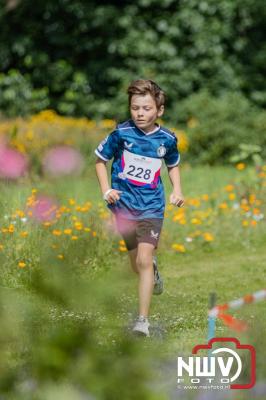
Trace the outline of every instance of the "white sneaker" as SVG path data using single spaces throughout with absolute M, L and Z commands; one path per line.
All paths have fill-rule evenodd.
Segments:
M 149 329 L 150 323 L 149 323 L 147 318 L 143 316 L 139 316 L 133 328 L 133 332 L 139 335 L 148 337 L 150 336 L 149 331 Z

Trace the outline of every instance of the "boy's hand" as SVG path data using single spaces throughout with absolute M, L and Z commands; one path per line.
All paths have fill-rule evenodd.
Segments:
M 184 203 L 184 198 L 182 194 L 183 193 L 177 193 L 173 192 L 170 196 L 170 203 L 179 207 L 183 207 Z
M 104 193 L 103 198 L 108 204 L 113 204 L 120 199 L 120 194 L 124 192 L 114 189 L 109 189 Z

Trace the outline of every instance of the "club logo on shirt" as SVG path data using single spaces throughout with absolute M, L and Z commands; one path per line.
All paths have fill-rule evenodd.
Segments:
M 164 145 L 163 144 L 159 146 L 157 150 L 157 155 L 160 157 L 164 157 L 164 156 L 166 153 L 166 149 Z
M 152 229 L 150 233 L 151 233 L 151 236 L 152 238 L 157 240 L 158 238 L 159 233 L 157 232 L 156 234 Z
M 123 172 L 119 172 L 121 173 L 118 173 L 118 177 L 123 180 L 127 179 L 126 178 L 126 176 Z
M 131 149 L 133 145 L 133 143 L 129 143 L 126 141 L 125 140 L 124 144 L 126 148 Z

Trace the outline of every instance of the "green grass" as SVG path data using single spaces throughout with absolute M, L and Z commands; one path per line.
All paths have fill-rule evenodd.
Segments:
M 123 375 L 141 388 L 142 378 L 134 375 L 134 362 L 138 361 L 144 371 L 154 372 L 158 388 L 157 395 L 147 395 L 143 391 L 139 398 L 148 399 L 168 399 L 167 379 L 175 378 L 176 371 L 174 363 L 166 378 L 164 371 L 154 367 L 159 363 L 173 362 L 178 355 L 189 354 L 196 344 L 207 343 L 207 314 L 209 293 L 216 292 L 218 303 L 224 303 L 265 287 L 266 267 L 265 241 L 266 237 L 265 221 L 260 221 L 256 227 L 243 228 L 240 212 L 226 212 L 219 210 L 218 205 L 226 199 L 225 185 L 237 181 L 241 193 L 247 188 L 242 182 L 246 176 L 250 176 L 248 191 L 253 184 L 252 170 L 239 172 L 230 167 L 202 167 L 192 168 L 186 165 L 182 168 L 183 191 L 187 198 L 198 197 L 204 194 L 214 195 L 209 202 L 200 206 L 200 210 L 213 209 L 212 217 L 200 226 L 193 226 L 190 222 L 197 208 L 187 207 L 187 225 L 180 225 L 172 220 L 174 210 L 170 211 L 165 221 L 158 254 L 160 268 L 165 284 L 165 293 L 161 296 L 153 297 L 151 309 L 151 321 L 155 328 L 152 339 L 125 344 L 121 343 L 121 338 L 137 312 L 137 281 L 129 266 L 127 255 L 118 251 L 118 242 L 120 238 L 105 232 L 104 221 L 98 218 L 98 207 L 103 205 L 92 165 L 83 177 L 55 181 L 27 180 L 19 184 L 1 185 L 0 203 L 3 227 L 9 224 L 12 218 L 4 219 L 18 208 L 22 209 L 33 187 L 57 198 L 60 204 L 67 205 L 69 198 L 74 198 L 79 205 L 91 200 L 93 205 L 91 213 L 82 215 L 75 213 L 85 224 L 93 224 L 99 235 L 95 238 L 83 236 L 79 241 L 71 243 L 65 239 L 52 237 L 51 230 L 35 224 L 29 224 L 19 228 L 30 230 L 29 238 L 23 239 L 16 234 L 2 237 L 5 247 L 2 253 L 1 296 L 5 311 L 0 316 L 2 322 L 10 336 L 0 348 L 3 360 L 0 364 L 0 372 L 15 382 L 21 381 L 21 371 L 34 368 L 36 379 L 45 392 L 51 380 L 48 354 L 59 349 L 46 344 L 55 338 L 48 335 L 66 329 L 71 339 L 76 322 L 83 316 L 85 324 L 91 327 L 91 343 L 83 349 L 86 354 L 92 354 L 91 376 L 93 381 L 92 392 L 103 398 L 117 398 L 104 396 L 104 384 L 98 376 L 107 377 L 106 390 L 114 387 Z M 266 332 L 265 311 L 265 301 L 242 308 L 232 314 L 248 322 L 250 329 L 244 333 L 232 332 L 217 320 L 217 336 L 233 336 L 256 347 L 258 359 L 258 380 L 265 380 L 265 335 L 259 332 Z M 80 374 L 71 370 L 64 371 L 63 376 L 73 384 L 86 388 L 82 376 L 85 360 Z M 195 238 L 192 243 L 187 243 L 186 238 L 197 229 L 214 234 L 214 241 L 208 244 L 201 238 Z M 118 370 L 102 370 L 97 363 L 104 363 L 101 348 L 110 350 L 110 363 L 116 363 Z M 68 363 L 68 351 L 56 355 L 54 370 L 63 370 L 60 357 Z M 183 243 L 186 248 L 186 253 L 177 253 L 171 247 L 172 243 Z M 67 215 L 55 228 L 69 227 L 71 216 Z M 20 389 L 13 387 L 13 398 L 28 398 Z M 17 263 L 21 258 L 27 260 L 27 267 L 21 270 L 17 268 Z M 167 199 L 170 191 L 170 185 L 164 170 L 164 177 Z M 49 246 L 57 241 L 61 244 L 56 254 Z M 249 399 L 249 393 L 238 393 L 239 399 Z M 56 258 L 58 251 L 66 255 L 63 261 Z M 123 398 L 134 398 L 127 391 Z M 36 399 L 49 398 L 42 397 L 37 390 Z M 38 352 L 40 345 L 47 356 Z M 9 366 L 6 372 L 5 362 Z M 63 392 L 63 380 L 60 374 Z

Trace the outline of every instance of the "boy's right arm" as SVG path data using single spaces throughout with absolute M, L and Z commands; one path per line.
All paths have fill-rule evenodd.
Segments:
M 115 189 L 111 189 L 109 183 L 108 179 L 108 175 L 106 165 L 106 161 L 103 160 L 98 157 L 96 161 L 96 172 L 97 176 L 101 189 L 104 199 L 105 200 L 110 204 L 114 204 L 116 201 L 120 199 L 120 195 L 122 192 Z

